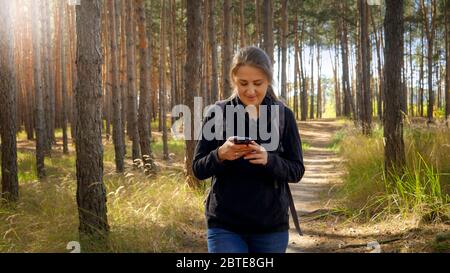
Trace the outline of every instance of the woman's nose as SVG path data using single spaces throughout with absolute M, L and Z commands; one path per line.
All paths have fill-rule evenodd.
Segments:
M 251 85 L 248 87 L 246 94 L 247 92 L 247 95 L 254 95 L 256 92 L 255 86 Z

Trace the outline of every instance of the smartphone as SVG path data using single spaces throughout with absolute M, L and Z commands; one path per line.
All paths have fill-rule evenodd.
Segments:
M 251 144 L 252 140 L 253 141 L 252 139 L 248 137 L 244 137 L 234 136 L 232 142 L 233 140 L 233 143 L 241 145 L 247 145 Z

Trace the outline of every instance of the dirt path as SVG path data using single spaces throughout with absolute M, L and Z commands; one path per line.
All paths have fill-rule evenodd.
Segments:
M 300 237 L 295 230 L 294 224 L 291 219 L 290 238 L 287 253 L 314 252 L 432 252 L 431 244 L 439 232 L 448 231 L 448 227 L 444 224 L 422 224 L 416 219 L 398 219 L 394 217 L 390 220 L 374 222 L 366 222 L 346 221 L 344 216 L 336 214 L 325 217 L 316 217 L 331 212 L 336 205 L 336 190 L 342 182 L 344 171 L 341 158 L 330 148 L 336 133 L 345 125 L 336 119 L 326 119 L 317 121 L 299 122 L 298 124 L 302 141 L 310 146 L 304 152 L 304 159 L 306 171 L 304 177 L 300 183 L 291 185 L 291 189 L 304 236 Z
M 304 153 L 304 160 L 306 171 L 301 183 L 291 185 L 291 190 L 299 216 L 309 214 L 315 211 L 327 208 L 327 203 L 331 196 L 330 189 L 341 182 L 342 170 L 338 167 L 341 160 L 337 154 L 329 148 L 335 134 L 338 130 L 342 128 L 342 124 L 332 118 L 327 120 L 300 122 L 298 124 L 302 141 L 310 147 Z M 296 233 L 293 223 L 291 221 L 290 239 L 288 252 L 321 252 L 319 240 L 321 239 L 319 235 L 310 232 L 308 223 L 300 223 L 305 236 L 299 237 Z

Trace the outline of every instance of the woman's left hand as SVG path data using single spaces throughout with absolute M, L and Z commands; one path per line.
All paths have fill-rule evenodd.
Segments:
M 268 162 L 268 154 L 266 150 L 263 146 L 258 145 L 256 142 L 252 141 L 253 142 L 247 146 L 252 149 L 253 149 L 253 153 L 248 153 L 244 158 L 245 160 L 249 160 L 250 163 L 258 165 L 262 165 L 265 166 Z

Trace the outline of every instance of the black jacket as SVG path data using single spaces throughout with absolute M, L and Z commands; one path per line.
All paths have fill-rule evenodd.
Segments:
M 206 203 L 206 218 L 208 228 L 218 227 L 241 233 L 262 233 L 284 231 L 289 230 L 288 199 L 286 188 L 288 182 L 295 183 L 300 182 L 305 170 L 303 162 L 301 141 L 294 115 L 289 108 L 283 107 L 285 111 L 285 124 L 281 142 L 284 151 L 268 152 L 268 162 L 266 166 L 252 164 L 243 158 L 233 161 L 220 162 L 218 158 L 218 149 L 226 140 L 207 140 L 202 136 L 196 147 L 193 163 L 193 172 L 198 179 L 203 180 L 212 177 L 212 185 Z M 233 105 L 242 104 L 237 97 L 226 101 L 226 105 L 233 104 Z M 273 102 L 267 95 L 263 103 L 270 106 Z M 245 123 L 247 128 L 252 121 L 246 116 Z M 263 143 L 258 135 L 257 144 Z M 209 117 L 205 121 L 216 117 Z M 248 136 L 248 128 L 245 135 Z

